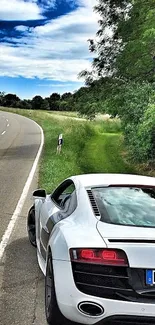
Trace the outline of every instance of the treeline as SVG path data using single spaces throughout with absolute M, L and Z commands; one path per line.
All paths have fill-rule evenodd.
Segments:
M 26 109 L 30 109 L 39 110 L 37 109 L 46 110 L 58 110 L 62 111 L 69 110 L 76 110 L 74 107 L 74 94 L 68 92 L 61 95 L 58 93 L 52 93 L 51 96 L 47 97 L 48 98 L 43 98 L 39 95 L 35 96 L 32 100 L 28 100 L 26 99 L 22 100 L 15 94 L 5 94 L 4 92 L 0 92 L 0 106 Z
M 15 94 L 5 94 L 4 92 L 0 92 L 0 106 L 9 107 L 19 108 L 24 109 L 44 110 L 63 111 L 76 111 L 87 116 L 88 116 L 88 118 L 96 116 L 94 114 L 94 107 L 92 110 L 93 114 L 91 114 L 91 96 L 93 99 L 93 105 L 97 104 L 97 97 L 98 95 L 96 93 L 96 98 L 93 94 L 92 87 L 91 88 L 87 87 L 83 87 L 73 93 L 69 92 L 67 92 L 61 95 L 58 93 L 52 93 L 49 97 L 43 98 L 42 96 L 38 95 L 33 98 L 28 100 L 26 99 L 22 100 Z M 84 105 L 84 109 L 83 111 L 83 107 Z

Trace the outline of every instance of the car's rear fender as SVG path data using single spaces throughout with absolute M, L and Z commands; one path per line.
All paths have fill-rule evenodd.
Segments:
M 70 261 L 70 256 L 69 252 L 70 248 L 99 248 L 97 247 L 105 248 L 106 246 L 105 242 L 103 240 L 99 234 L 96 228 L 96 219 L 94 225 L 92 221 L 92 227 L 83 226 L 83 225 L 76 223 L 75 225 L 73 222 L 69 222 L 69 219 L 60 222 L 57 224 L 55 226 L 50 237 L 48 245 L 48 250 L 51 249 L 52 254 L 52 258 L 56 260 L 61 260 Z

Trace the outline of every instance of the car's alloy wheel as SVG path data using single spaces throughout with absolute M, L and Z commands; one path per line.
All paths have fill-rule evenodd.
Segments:
M 35 209 L 34 204 L 30 209 L 28 214 L 27 227 L 29 239 L 31 244 L 36 247 L 36 234 L 35 219 Z
M 48 324 L 53 325 L 67 325 L 71 324 L 70 321 L 66 320 L 62 314 L 61 313 L 58 306 L 56 298 L 54 282 L 53 270 L 52 259 L 51 255 L 49 255 L 48 258 L 46 271 L 45 284 L 45 307 L 46 317 Z

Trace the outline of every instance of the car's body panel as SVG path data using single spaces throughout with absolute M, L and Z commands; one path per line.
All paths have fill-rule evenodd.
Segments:
M 124 226 L 112 225 L 101 222 L 97 222 L 97 228 L 102 237 L 106 243 L 108 248 L 114 248 L 123 249 L 126 253 L 128 257 L 130 267 L 136 267 L 150 269 L 155 269 L 155 261 L 154 257 L 155 247 L 155 241 L 153 244 L 151 241 L 155 240 L 155 228 L 147 228 L 149 229 L 144 228 Z M 141 242 L 135 242 L 140 238 Z M 136 241 L 130 242 L 131 239 Z M 112 242 L 108 241 L 112 238 Z M 120 242 L 116 242 L 119 238 Z M 145 242 L 146 239 L 149 242 Z M 129 242 L 126 241 L 129 240 Z M 124 238 L 124 243 L 123 241 Z
M 139 175 L 119 174 L 88 174 L 86 175 L 79 175 L 77 176 L 79 181 L 81 185 L 82 186 L 86 188 L 88 187 L 89 188 L 102 186 L 119 185 L 136 185 L 151 186 L 155 186 L 155 178 L 153 177 L 148 177 Z
M 155 311 L 154 304 L 134 303 L 104 299 L 84 294 L 78 290 L 75 286 L 74 280 L 72 274 L 71 263 L 64 261 L 53 261 L 55 281 L 56 292 L 58 304 L 61 311 L 66 318 L 69 315 L 70 320 L 84 324 L 94 324 L 107 317 L 115 315 L 126 315 L 133 316 L 131 315 L 144 316 L 155 316 Z M 105 312 L 101 317 L 90 317 L 86 316 L 79 312 L 77 305 L 82 301 L 95 302 L 99 304 L 104 308 Z
M 155 228 L 149 228 L 109 224 L 99 220 L 100 216 L 95 214 L 88 195 L 87 191 L 97 187 L 118 186 L 138 186 L 155 187 L 155 178 L 133 175 L 100 174 L 74 176 L 69 179 L 69 183 L 73 182 L 75 189 L 71 194 L 67 194 L 61 193 L 61 200 L 56 191 L 51 195 L 47 195 L 45 199 L 35 198 L 35 212 L 36 228 L 37 250 L 38 262 L 43 273 L 46 274 L 46 270 L 47 258 L 50 251 L 52 255 L 54 276 L 57 301 L 62 314 L 67 318 L 75 322 L 83 324 L 94 324 L 107 317 L 118 315 L 149 316 L 155 317 L 155 310 L 153 302 L 148 303 L 132 302 L 117 300 L 107 299 L 93 295 L 82 293 L 77 287 L 74 280 L 70 255 L 70 248 L 103 248 L 121 249 L 126 253 L 129 263 L 129 268 L 142 268 L 144 273 L 146 269 L 150 269 L 155 270 Z M 84 315 L 79 311 L 77 306 L 82 301 L 89 301 L 98 303 L 105 309 L 105 313 L 99 317 L 92 317 Z M 66 199 L 64 206 L 61 206 L 62 198 Z M 62 189 L 68 180 L 63 183 Z M 57 189 L 61 192 L 61 187 Z
M 155 228 L 148 228 L 131 226 L 117 225 L 100 222 L 98 222 L 97 227 L 97 228 L 101 235 L 104 239 L 136 239 L 147 240 L 145 239 L 155 240 Z

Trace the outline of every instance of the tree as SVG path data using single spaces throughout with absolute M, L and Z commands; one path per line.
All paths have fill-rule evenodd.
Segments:
M 33 101 L 24 99 L 22 102 L 22 108 L 27 109 L 32 109 L 32 102 Z
M 50 108 L 50 107 L 49 103 L 47 99 L 44 99 L 41 105 L 41 108 L 39 109 L 44 110 L 49 110 Z
M 72 93 L 71 92 L 67 92 L 65 93 L 61 96 L 61 100 L 67 100 L 71 98 L 72 97 Z
M 59 106 L 59 110 L 61 111 L 65 111 L 70 110 L 68 107 L 68 102 L 64 100 L 61 100 Z
M 61 97 L 60 94 L 56 93 L 52 93 L 50 97 L 50 100 L 54 102 L 59 101 Z
M 50 97 L 49 102 L 51 111 L 52 110 L 59 110 L 60 98 L 61 98 L 60 94 L 56 93 L 53 93 Z
M 5 92 L 0 92 L 0 106 L 3 106 L 4 104 L 4 100 Z
M 85 70 L 80 73 L 79 77 L 85 77 L 87 84 L 89 84 L 98 77 L 110 76 L 114 74 L 115 70 L 115 65 L 116 59 L 123 47 L 121 35 L 119 32 L 119 22 L 126 20 L 129 14 L 131 7 L 131 0 L 99 0 L 99 4 L 93 9 L 100 14 L 99 26 L 99 30 L 97 32 L 96 36 L 97 36 L 95 40 L 89 38 L 89 47 L 90 51 L 96 55 L 93 61 L 92 67 L 92 71 Z
M 20 98 L 15 94 L 10 94 L 10 93 L 6 95 L 3 97 L 4 102 L 3 100 L 4 107 L 5 106 L 12 107 L 16 106 L 16 103 L 20 101 Z
M 121 36 L 124 45 L 123 50 L 118 56 L 116 64 L 116 68 L 120 76 L 132 80 L 139 80 L 153 82 L 155 79 L 155 5 L 154 0 L 135 0 L 130 13 L 130 19 L 123 21 L 119 23 L 118 30 Z
M 36 96 L 32 99 L 32 109 L 38 110 L 39 108 L 40 110 L 43 103 L 44 100 L 43 99 L 41 96 L 38 95 Z
M 155 11 L 154 0 L 129 0 L 104 0 L 106 1 L 99 0 L 99 4 L 94 9 L 101 15 L 101 19 L 99 21 L 99 28 L 96 40 L 89 40 L 90 45 L 89 48 L 95 55 L 92 66 L 92 71 L 83 70 L 78 77 L 85 77 L 88 85 L 95 79 L 98 77 L 111 76 L 116 76 L 125 80 L 137 80 L 153 82 L 155 79 Z

